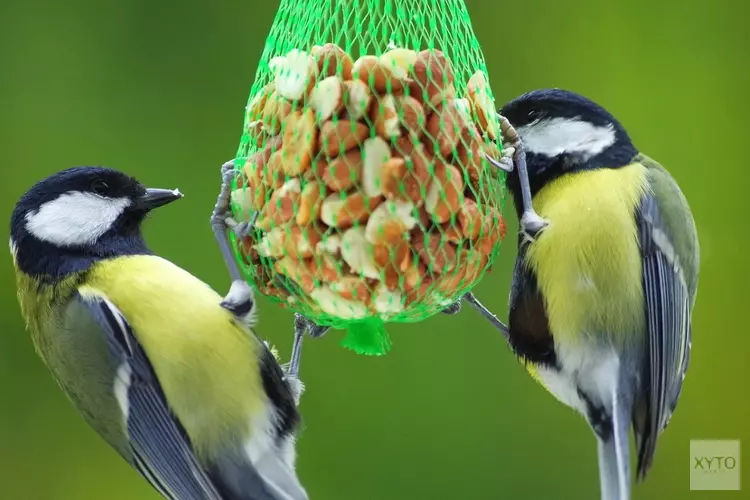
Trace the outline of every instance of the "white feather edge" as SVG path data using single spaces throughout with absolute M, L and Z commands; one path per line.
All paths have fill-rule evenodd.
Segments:
M 37 209 L 26 214 L 26 230 L 38 239 L 59 246 L 75 246 L 92 244 L 105 233 L 109 230 L 131 201 L 126 198 L 105 198 L 94 194 L 74 191 L 65 193 L 54 199 L 43 204 Z

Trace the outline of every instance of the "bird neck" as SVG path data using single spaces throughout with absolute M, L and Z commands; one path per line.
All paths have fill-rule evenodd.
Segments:
M 600 169 L 618 169 L 630 165 L 639 152 L 631 143 L 624 143 L 616 147 L 612 147 L 597 155 L 587 158 L 569 154 L 563 154 L 553 157 L 529 152 L 525 153 L 531 194 L 532 198 L 544 187 L 561 176 Z M 508 176 L 507 186 L 512 195 L 516 211 L 519 218 L 522 216 L 523 210 L 520 183 L 516 169 Z
M 76 289 L 85 278 L 87 272 L 73 273 L 59 279 L 42 281 L 37 277 L 31 276 L 16 268 L 16 276 L 17 296 L 21 312 L 37 353 L 41 354 L 45 347 L 43 336 L 46 327 L 58 319 L 62 308 L 70 299 Z
M 38 239 L 26 234 L 18 241 L 13 241 L 16 245 L 16 266 L 18 270 L 47 284 L 57 282 L 78 274 L 85 273 L 97 262 L 122 256 L 137 255 L 148 255 L 152 253 L 147 247 L 140 234 L 108 234 L 94 244 L 83 248 L 63 248 Z

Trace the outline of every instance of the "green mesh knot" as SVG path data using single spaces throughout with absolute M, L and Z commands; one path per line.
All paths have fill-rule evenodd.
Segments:
M 283 0 L 272 26 L 252 85 L 236 160 L 237 167 L 232 196 L 233 217 L 246 222 L 258 213 L 252 233 L 232 240 L 245 277 L 257 291 L 320 324 L 348 331 L 342 345 L 361 354 L 378 355 L 388 352 L 391 344 L 384 326 L 387 322 L 419 322 L 436 314 L 472 289 L 492 266 L 504 234 L 505 175 L 490 166 L 485 156 L 500 157 L 503 147 L 484 60 L 463 1 L 391 0 Z

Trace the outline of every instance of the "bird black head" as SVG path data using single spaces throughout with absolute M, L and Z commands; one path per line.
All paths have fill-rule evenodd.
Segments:
M 55 278 L 86 269 L 97 260 L 116 256 L 149 253 L 140 232 L 140 225 L 150 210 L 178 199 L 182 196 L 177 190 L 147 189 L 135 179 L 115 170 L 97 167 L 76 167 L 56 173 L 37 183 L 21 197 L 12 214 L 10 245 L 19 269 L 32 276 Z
M 599 105 L 584 97 L 569 91 L 558 89 L 542 89 L 527 93 L 509 102 L 500 110 L 500 114 L 507 118 L 521 136 L 526 151 L 528 172 L 532 195 L 548 182 L 563 174 L 582 170 L 604 168 L 616 168 L 628 165 L 636 155 L 637 151 L 625 130 L 615 117 Z M 517 206 L 521 195 L 517 176 L 514 171 L 507 180 Z

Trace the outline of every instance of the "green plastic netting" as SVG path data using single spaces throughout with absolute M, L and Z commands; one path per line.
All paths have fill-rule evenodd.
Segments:
M 504 234 L 503 208 L 505 176 L 489 166 L 484 155 L 500 156 L 502 144 L 484 59 L 463 0 L 282 0 L 266 43 L 249 98 L 241 140 L 235 163 L 237 173 L 232 189 L 232 208 L 235 219 L 249 222 L 258 211 L 254 229 L 245 237 L 233 239 L 236 256 L 254 289 L 318 323 L 349 331 L 341 344 L 362 354 L 384 354 L 390 346 L 384 322 L 418 322 L 434 315 L 469 291 L 492 265 Z

